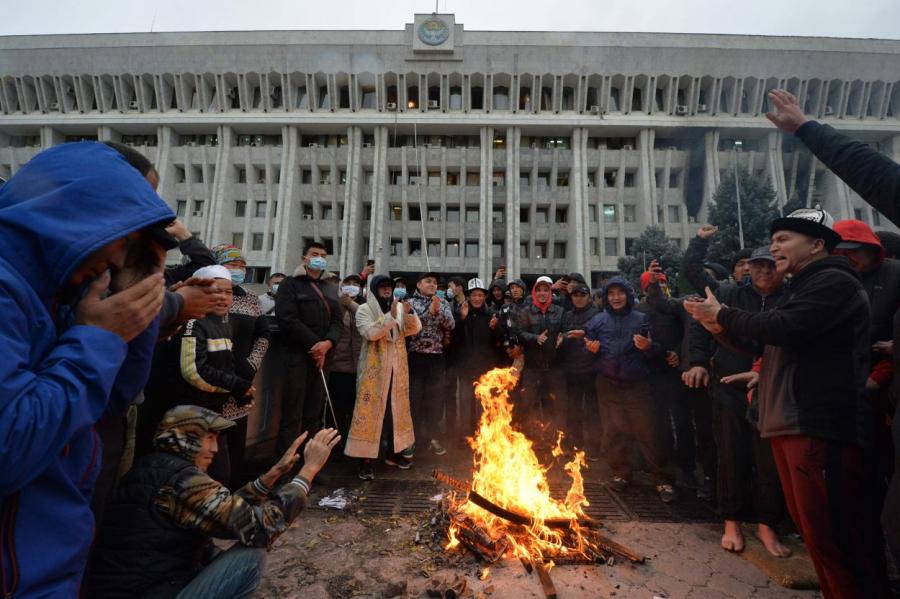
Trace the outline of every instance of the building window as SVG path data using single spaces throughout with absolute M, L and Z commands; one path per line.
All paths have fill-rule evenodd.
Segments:
M 195 200 L 193 203 L 193 216 L 198 217 L 202 217 L 204 210 L 204 200 Z
M 624 179 L 624 187 L 635 187 L 635 172 L 626 172 Z
M 505 187 L 505 172 L 494 172 L 492 178 L 492 187 Z
M 301 172 L 301 184 L 312 184 L 312 173 L 311 169 L 302 169 Z
M 372 208 L 371 204 L 365 204 L 364 207 L 364 213 L 363 220 L 366 221 L 370 221 L 372 216 Z
M 538 207 L 536 210 L 536 216 L 535 221 L 537 225 L 546 224 L 549 220 L 549 207 Z
M 403 243 L 401 239 L 392 238 L 390 242 L 390 256 L 401 256 L 402 254 Z
M 526 242 L 522 242 L 520 245 L 519 254 L 520 258 L 526 258 L 526 260 L 529 256 L 529 244 Z
M 420 221 L 422 220 L 420 207 L 416 206 L 408 206 L 408 213 L 410 221 Z
M 680 185 L 680 171 L 672 170 L 669 175 L 669 188 L 678 188 Z
M 439 222 L 441 219 L 441 210 L 440 206 L 427 206 L 427 217 L 428 221 L 433 222 Z
M 872 222 L 874 226 L 881 226 L 881 217 L 880 213 L 876 210 L 872 209 Z
M 493 224 L 502 224 L 504 221 L 504 212 L 505 212 L 503 208 L 493 208 L 492 213 L 492 220 Z
M 592 237 L 590 240 L 590 252 L 592 256 L 599 256 L 599 242 L 598 238 Z
M 526 189 L 530 187 L 530 173 L 524 170 L 520 175 L 520 188 L 526 188 Z
M 557 178 L 556 183 L 557 187 L 569 187 L 569 172 L 557 172 Z
M 606 187 L 616 187 L 617 169 L 608 168 L 604 170 L 604 181 Z
M 626 204 L 624 207 L 624 222 L 636 222 L 636 205 L 630 205 Z
M 499 258 L 503 257 L 504 253 L 504 244 L 495 242 L 492 245 L 492 258 Z
M 538 190 L 547 190 L 550 186 L 550 173 L 538 173 L 536 183 Z
M 535 242 L 535 258 L 538 259 L 548 258 L 547 246 L 547 242 Z
M 390 220 L 395 221 L 402 221 L 402 206 L 399 204 L 390 204 Z
M 854 215 L 854 219 L 862 221 L 863 219 L 863 213 L 862 209 L 856 208 L 853 209 Z
M 193 166 L 192 169 L 192 178 L 193 182 L 198 183 L 204 183 L 203 171 L 200 166 Z
M 478 242 L 474 241 L 466 241 L 465 246 L 465 257 L 470 258 L 477 258 L 479 254 L 478 253 Z
M 614 204 L 603 204 L 603 223 L 617 223 L 617 206 Z
M 243 244 L 243 233 L 233 233 L 232 238 L 232 244 L 238 248 L 242 248 Z
M 681 222 L 680 220 L 681 212 L 679 206 L 667 206 L 668 216 L 668 221 L 671 223 L 677 223 Z
M 427 243 L 427 251 L 429 256 L 434 257 L 439 257 L 441 248 L 440 247 L 440 241 L 436 240 L 429 240 Z
M 455 172 L 447 172 L 446 177 L 447 177 L 446 182 L 446 186 L 458 186 L 460 180 L 459 173 Z
M 604 254 L 607 256 L 618 256 L 618 242 L 617 238 L 604 238 Z
M 520 208 L 519 223 L 528 223 L 530 219 L 530 207 L 525 207 Z
M 266 215 L 267 206 L 267 202 L 261 201 L 257 201 L 255 204 L 255 217 L 260 218 L 264 218 Z
M 177 183 L 182 183 L 186 182 L 186 172 L 184 167 L 175 166 L 175 179 Z
M 554 259 L 566 259 L 566 242 L 554 242 Z
M 331 206 L 323 204 L 321 207 L 321 213 L 320 219 L 326 221 L 331 219 L 333 215 L 333 210 Z
M 597 205 L 593 204 L 589 205 L 589 216 L 590 222 L 597 222 L 598 216 L 598 214 Z
M 467 186 L 480 186 L 480 173 L 476 172 L 471 173 L 467 173 L 466 178 L 466 182 Z
M 449 206 L 446 210 L 446 221 L 449 222 L 456 222 L 456 223 L 460 222 L 460 212 L 459 208 L 449 208 Z
M 235 204 L 234 216 L 240 218 L 245 217 L 246 213 L 246 209 L 247 203 L 246 201 L 236 201 Z
M 252 233 L 252 240 L 251 251 L 263 251 L 264 233 Z
M 480 220 L 480 212 L 477 207 L 471 206 L 473 207 L 467 207 L 465 214 L 467 223 L 478 223 Z
M 568 209 L 566 208 L 556 208 L 556 223 L 562 224 L 567 223 Z
M 460 255 L 460 244 L 458 240 L 448 240 L 445 247 L 446 249 L 445 256 L 449 258 L 458 258 Z
M 303 203 L 305 204 L 301 204 L 302 216 L 303 220 L 312 220 L 314 216 L 313 212 L 313 208 L 312 204 L 308 203 Z
M 185 216 L 187 208 L 187 202 L 184 200 L 176 200 L 176 216 L 182 218 Z

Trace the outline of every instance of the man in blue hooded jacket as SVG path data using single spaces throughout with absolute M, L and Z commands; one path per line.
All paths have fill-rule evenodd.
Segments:
M 657 428 L 658 424 L 650 382 L 649 360 L 661 356 L 661 345 L 652 338 L 649 316 L 634 309 L 635 293 L 624 277 L 612 277 L 602 291 L 604 309 L 590 320 L 585 327 L 588 350 L 596 354 L 595 367 L 598 372 L 597 389 L 603 433 L 603 452 L 608 460 L 613 473 L 610 484 L 619 491 L 623 490 L 630 484 L 632 475 L 631 442 L 636 442 L 651 470 L 661 500 L 667 503 L 676 499 L 669 459 L 663 450 Z
M 107 408 L 126 406 L 146 383 L 164 292 L 162 269 L 169 238 L 161 229 L 175 217 L 149 184 L 115 149 L 93 141 L 54 147 L 36 156 L 0 188 L 0 334 L 4 357 L 0 364 L 0 583 L 5 597 L 77 597 L 95 523 L 90 508 L 91 493 L 100 465 L 101 446 L 93 426 Z

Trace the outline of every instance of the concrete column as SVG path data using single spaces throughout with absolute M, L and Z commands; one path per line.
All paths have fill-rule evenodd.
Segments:
M 349 145 L 349 153 L 344 198 L 344 216 L 342 228 L 339 262 L 339 269 L 342 276 L 358 272 L 362 269 L 363 254 L 368 249 L 363 247 L 362 232 L 363 209 L 360 192 L 362 182 L 361 173 L 361 154 L 363 133 L 361 127 L 349 127 L 347 132 Z
M 480 132 L 481 142 L 480 147 L 481 151 L 480 168 L 480 206 L 478 274 L 481 279 L 485 281 L 489 280 L 492 275 L 492 252 L 493 236 L 492 215 L 493 193 L 493 147 L 494 129 L 490 127 L 483 127 Z
M 507 273 L 507 281 L 521 276 L 519 249 L 520 245 L 520 226 L 519 222 L 521 202 L 520 195 L 520 155 L 521 129 L 517 127 L 509 127 L 506 133 L 506 144 L 507 152 L 506 175 L 505 236 L 505 253 L 504 262 Z
M 42 126 L 40 130 L 41 142 L 41 149 L 44 150 L 56 145 L 64 143 L 65 137 L 63 134 L 49 126 Z
M 698 214 L 698 218 L 700 222 L 706 222 L 708 219 L 708 213 L 709 205 L 720 183 L 718 152 L 719 134 L 719 130 L 715 129 L 707 132 L 704 136 L 704 182 L 702 202 Z
M 298 240 L 296 235 L 292 241 L 288 235 L 295 210 L 293 199 L 293 191 L 298 185 L 297 152 L 299 141 L 299 131 L 294 127 L 284 125 L 281 129 L 282 137 L 281 182 L 278 188 L 277 197 L 279 208 L 274 224 L 274 231 L 275 235 L 274 248 L 270 258 L 272 272 L 284 272 L 291 275 L 294 266 L 288 259 L 295 257 L 293 252 L 300 252 L 296 248 Z
M 209 206 L 206 218 L 207 224 L 205 238 L 208 244 L 213 245 L 231 240 L 224 238 L 222 227 L 226 205 L 226 192 L 230 176 L 231 154 L 233 131 L 231 127 L 218 126 L 218 141 L 215 165 L 215 175 L 211 185 L 211 191 L 208 202 Z M 204 164 L 204 184 L 208 185 L 210 175 L 205 161 Z
M 372 198 L 368 256 L 376 261 L 376 270 L 381 273 L 387 273 L 390 253 L 390 239 L 388 235 L 388 209 L 386 197 L 388 184 L 387 159 L 389 136 L 388 128 L 384 126 L 374 128 L 374 153 L 372 185 Z
M 657 217 L 657 204 L 655 190 L 655 164 L 653 150 L 655 132 L 651 129 L 642 129 L 637 136 L 637 143 L 640 161 L 639 172 L 640 189 L 644 214 L 643 221 L 647 226 L 659 224 Z
M 783 156 L 781 150 L 781 134 L 776 131 L 770 132 L 767 136 L 767 168 L 769 179 L 776 193 L 776 203 L 779 211 L 782 211 L 784 205 L 787 201 L 787 196 L 783 162 Z
M 272 232 L 272 227 L 273 211 L 277 205 L 278 189 L 274 187 L 275 183 L 275 172 L 281 166 L 273 164 L 273 148 L 270 146 L 265 146 L 266 156 L 265 171 L 265 190 L 266 210 L 264 227 L 263 232 L 263 255 L 267 257 L 271 256 L 270 243 L 270 236 Z M 287 206 L 279 205 L 278 212 L 284 210 Z
M 568 271 L 583 273 L 589 281 L 590 249 L 588 241 L 590 237 L 588 206 L 587 167 L 587 150 L 588 130 L 584 128 L 575 128 L 572 133 L 573 161 L 569 176 L 570 202 L 569 234 L 568 239 L 567 264 Z
M 156 155 L 154 159 L 154 164 L 159 176 L 158 194 L 165 199 L 170 202 L 171 207 L 175 209 L 174 202 L 175 189 L 174 172 L 174 168 L 171 161 L 170 155 L 173 142 L 173 132 L 171 127 L 163 126 L 157 127 L 157 142 Z

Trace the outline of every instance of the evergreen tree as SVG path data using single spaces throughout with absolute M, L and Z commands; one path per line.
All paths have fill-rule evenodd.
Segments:
M 752 249 L 769 243 L 770 237 L 769 229 L 772 221 L 780 216 L 775 200 L 776 195 L 774 190 L 767 180 L 750 176 L 746 171 L 738 171 L 738 178 L 740 187 L 741 217 L 743 231 L 744 247 Z M 740 249 L 737 204 L 733 171 L 729 170 L 723 177 L 710 205 L 709 214 L 709 223 L 718 227 L 719 231 L 712 239 L 708 254 L 708 261 L 717 262 L 727 267 L 733 255 Z
M 683 253 L 678 245 L 666 237 L 663 228 L 658 226 L 650 226 L 634 242 L 629 256 L 619 258 L 618 267 L 620 271 L 634 286 L 636 290 L 640 289 L 639 282 L 640 276 L 647 268 L 652 260 L 658 259 L 672 288 L 676 286 L 682 261 Z

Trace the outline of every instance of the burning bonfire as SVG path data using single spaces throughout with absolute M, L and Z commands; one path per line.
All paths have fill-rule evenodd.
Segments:
M 550 566 L 562 564 L 613 563 L 617 558 L 640 564 L 644 558 L 598 533 L 600 523 L 587 516 L 583 509 L 589 505 L 585 497 L 581 469 L 586 466 L 583 452 L 579 451 L 564 467 L 572 482 L 564 500 L 553 499 L 546 474 L 549 469 L 540 463 L 528 438 L 512 427 L 513 406 L 508 397 L 518 381 L 519 374 L 517 368 L 491 369 L 476 382 L 475 391 L 483 409 L 476 432 L 468 441 L 474 452 L 474 467 L 471 485 L 436 471 L 434 477 L 460 493 L 452 495 L 445 504 L 448 521 L 448 550 L 463 546 L 487 562 L 493 562 L 504 556 L 519 558 L 528 570 L 537 569 L 549 597 L 552 586 L 548 573 Z M 559 433 L 553 457 L 562 457 L 562 433 Z

